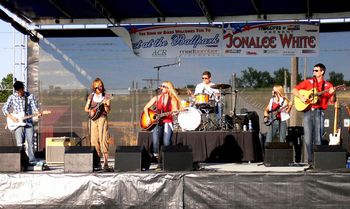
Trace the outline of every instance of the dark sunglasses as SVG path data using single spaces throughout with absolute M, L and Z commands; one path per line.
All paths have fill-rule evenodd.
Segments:
M 168 89 L 168 87 L 164 85 L 161 85 L 160 88 L 164 88 Z
M 202 77 L 203 81 L 204 80 L 210 79 L 207 77 Z
M 313 70 L 313 72 L 318 72 L 320 70 Z

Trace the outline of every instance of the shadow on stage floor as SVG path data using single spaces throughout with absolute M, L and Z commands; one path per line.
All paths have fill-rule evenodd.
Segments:
M 149 171 L 131 172 L 119 172 L 65 173 L 62 166 L 49 166 L 49 170 L 41 171 L 32 171 L 17 173 L 0 173 L 0 208 L 347 208 L 350 203 L 348 196 L 350 189 L 350 173 L 348 169 L 326 170 L 306 170 L 307 166 L 302 164 L 282 167 L 267 167 L 258 163 L 246 163 L 210 164 L 200 163 L 197 171 L 179 172 L 156 171 L 153 164 Z

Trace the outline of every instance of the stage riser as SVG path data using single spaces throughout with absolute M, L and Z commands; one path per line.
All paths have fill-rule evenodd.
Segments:
M 4 208 L 23 208 L 23 202 L 27 208 L 69 208 L 73 209 L 92 208 L 348 208 L 350 204 L 350 199 L 348 195 L 350 191 L 350 173 L 344 172 L 310 173 L 306 172 L 296 173 L 246 173 L 186 172 L 160 173 L 138 172 L 135 173 L 96 173 L 92 175 L 82 174 L 37 174 L 19 173 L 13 174 L 0 174 L 0 191 L 1 201 L 0 206 Z M 17 195 L 24 191 L 32 195 Z

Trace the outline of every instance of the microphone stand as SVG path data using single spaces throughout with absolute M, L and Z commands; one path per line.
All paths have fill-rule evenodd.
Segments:
M 161 68 L 166 67 L 177 65 L 180 65 L 181 61 L 180 58 L 178 58 L 175 63 L 168 64 L 156 66 L 154 66 L 154 69 L 158 70 L 157 71 L 157 80 L 156 78 L 157 82 L 157 88 L 159 88 L 159 81 L 160 79 L 159 80 L 160 75 L 159 77 L 159 70 L 160 72 Z M 156 106 L 159 104 L 157 104 L 158 102 L 158 97 L 156 101 Z M 157 94 L 158 96 L 158 91 Z

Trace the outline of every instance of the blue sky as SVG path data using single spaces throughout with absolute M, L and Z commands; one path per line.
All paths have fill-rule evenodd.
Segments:
M 161 71 L 161 76 L 173 78 L 174 74 L 171 72 L 176 71 L 174 76 L 178 76 L 178 87 L 193 82 L 195 83 L 200 82 L 200 75 L 203 70 L 207 69 L 211 70 L 214 76 L 214 82 L 222 82 L 226 83 L 233 72 L 240 76 L 240 72 L 250 67 L 260 70 L 272 72 L 282 67 L 290 69 L 290 57 L 260 58 L 232 58 L 222 57 L 220 58 L 184 58 L 180 68 L 172 67 Z M 312 75 L 311 71 L 312 67 L 315 63 L 321 62 L 325 64 L 328 72 L 333 71 L 344 73 L 344 80 L 350 80 L 350 32 L 344 32 L 340 33 L 320 33 L 320 54 L 318 57 L 308 58 L 306 61 L 307 75 Z M 1 62 L 0 79 L 8 74 L 13 72 L 14 57 L 13 42 L 13 29 L 11 25 L 0 20 L 0 54 Z M 136 65 L 143 65 L 139 58 L 133 56 L 132 53 L 127 51 L 127 46 L 118 46 L 122 48 L 117 50 L 118 53 L 124 53 L 128 60 L 128 65 L 135 67 L 144 68 L 148 69 L 149 76 L 154 78 L 156 74 L 152 66 L 163 64 L 167 64 L 173 60 L 148 60 L 147 63 L 150 63 L 145 67 Z M 304 58 L 299 58 L 299 72 L 303 72 L 305 63 Z M 118 86 L 118 88 L 126 87 L 124 86 Z

